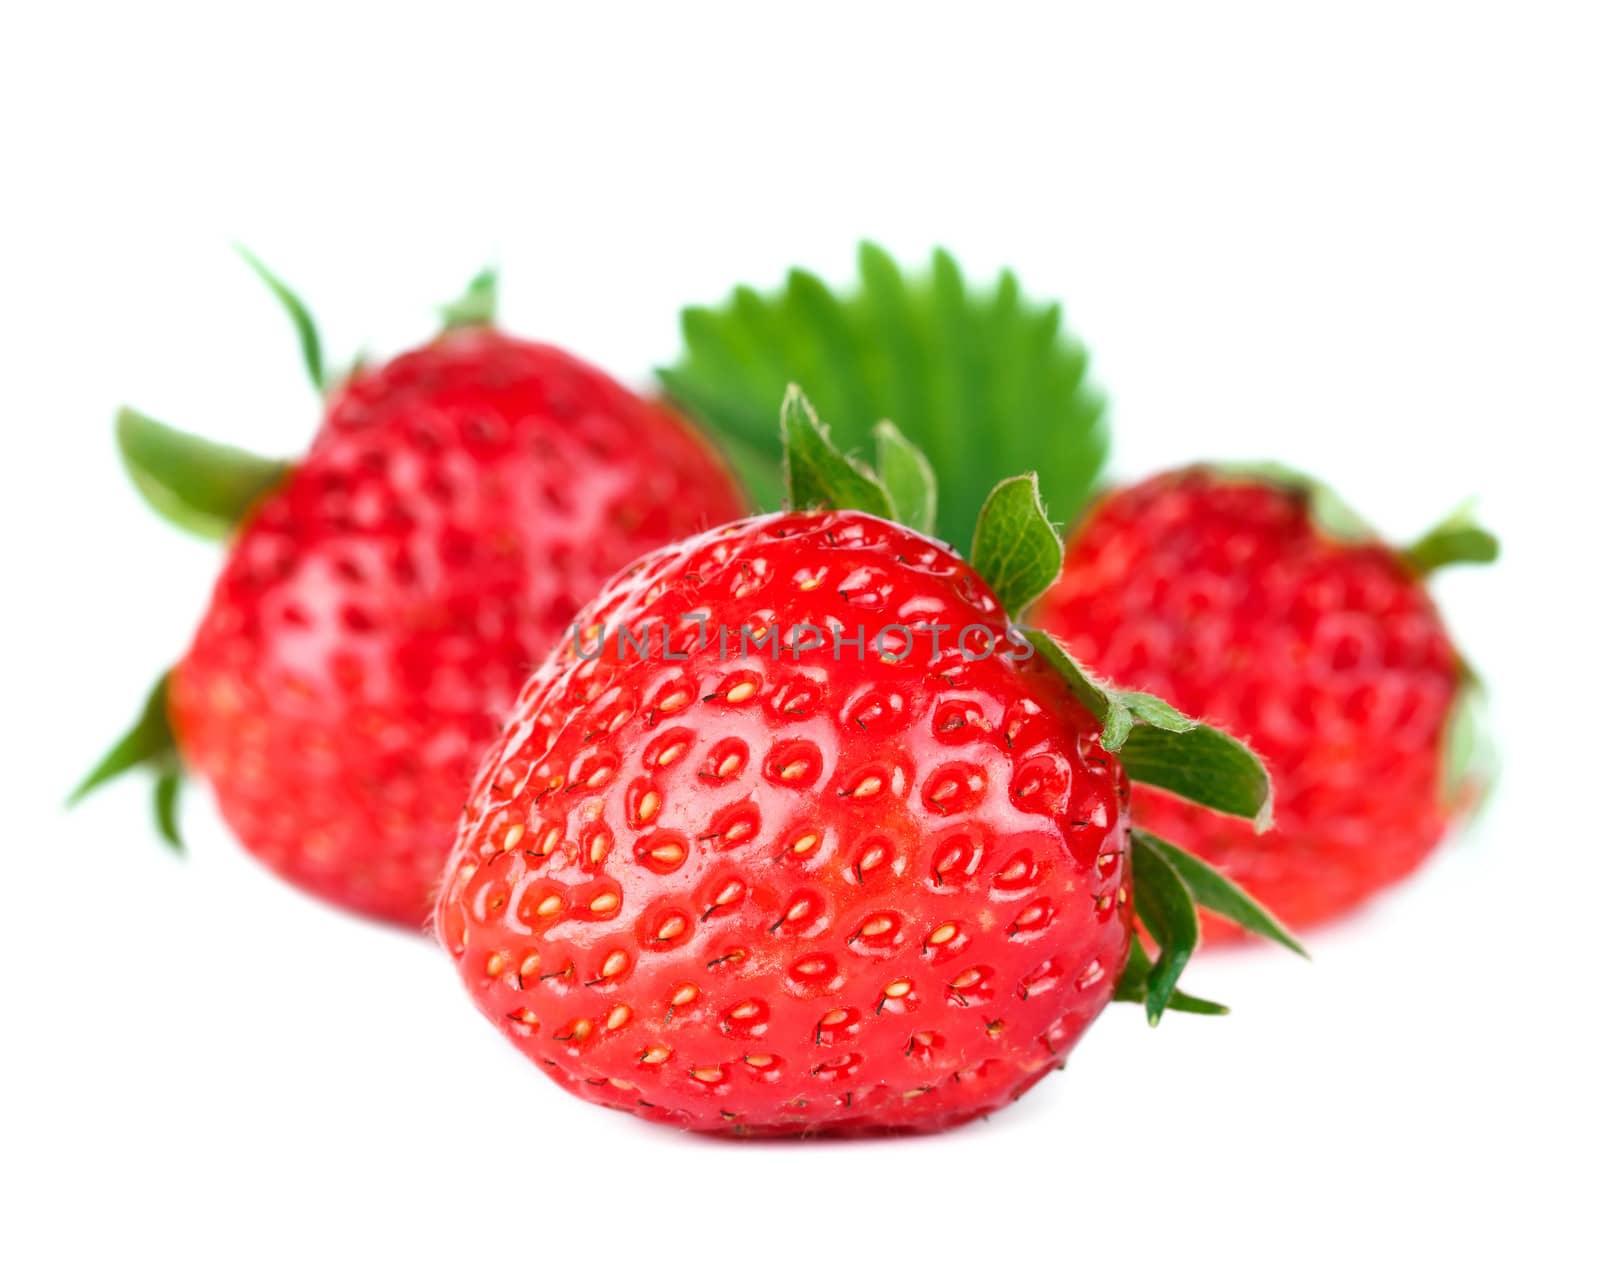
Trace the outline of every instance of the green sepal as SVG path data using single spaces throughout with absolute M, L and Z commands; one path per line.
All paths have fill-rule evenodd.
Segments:
M 482 270 L 471 279 L 460 296 L 439 309 L 445 331 L 491 325 L 495 322 L 498 305 L 498 271 L 490 266 Z
M 1244 743 L 1225 732 L 1183 714 L 1155 696 L 1142 692 L 1122 691 L 1091 676 L 1058 639 L 1040 630 L 1027 628 L 1024 634 L 1102 724 L 1101 745 L 1118 755 L 1131 780 L 1171 791 L 1199 805 L 1252 820 L 1258 832 L 1272 825 L 1272 787 L 1270 777 L 1261 759 Z
M 1184 994 L 1176 985 L 1199 943 L 1199 909 L 1204 909 L 1236 923 L 1248 931 L 1275 941 L 1304 956 L 1306 950 L 1266 909 L 1201 860 L 1143 829 L 1135 828 L 1130 832 L 1130 863 L 1136 915 L 1160 950 L 1153 963 L 1136 932 L 1131 939 L 1129 955 L 1112 998 L 1143 1003 L 1150 1025 L 1156 1025 L 1167 1010 L 1214 1014 L 1228 1012 L 1224 1006 Z
M 1191 802 L 1251 821 L 1258 834 L 1273 825 L 1272 786 L 1268 771 L 1259 756 L 1239 739 L 1215 727 L 1192 720 L 1186 729 L 1176 729 L 1144 719 L 1136 721 L 1118 755 L 1131 780 L 1176 793 Z
M 829 427 L 822 423 L 798 385 L 791 385 L 783 400 L 780 418 L 788 503 L 795 510 L 821 507 L 856 510 L 887 519 L 895 517 L 890 497 L 882 482 L 866 467 L 848 457 L 831 443 Z
M 1443 761 L 1441 766 L 1440 799 L 1445 809 L 1468 821 L 1483 806 L 1498 777 L 1499 759 L 1487 723 L 1487 698 L 1481 683 L 1475 676 L 1467 675 L 1456 692 L 1443 732 Z
M 153 811 L 158 832 L 165 843 L 173 850 L 181 854 L 187 851 L 179 829 L 177 804 L 182 781 L 182 771 L 175 763 L 159 773 L 153 786 Z
M 1264 482 L 1284 488 L 1304 500 L 1313 525 L 1329 538 L 1348 543 L 1382 542 L 1376 530 L 1327 484 L 1290 467 L 1274 462 L 1250 462 L 1246 463 L 1214 463 L 1203 466 L 1206 471 L 1223 478 L 1247 482 Z M 1448 516 L 1400 553 L 1419 575 L 1427 575 L 1448 565 L 1493 563 L 1498 557 L 1500 545 L 1497 537 L 1475 521 L 1470 502 Z
M 769 426 L 789 382 L 803 383 L 844 452 L 864 451 L 876 422 L 890 418 L 928 457 L 942 481 L 936 531 L 945 542 L 968 543 L 979 511 L 995 482 L 1028 469 L 1037 469 L 1044 497 L 1056 517 L 1070 521 L 1082 509 L 1107 457 L 1103 398 L 1089 385 L 1086 350 L 1063 326 L 1060 307 L 1027 299 L 1009 270 L 990 287 L 971 287 L 948 252 L 938 251 L 925 271 L 908 273 L 879 247 L 863 243 L 858 254 L 859 278 L 837 292 L 808 272 L 797 270 L 771 295 L 740 286 L 720 307 L 690 307 L 681 316 L 684 351 L 674 365 L 657 372 L 667 393 L 717 436 L 739 438 L 746 446 L 734 454 L 751 489 L 760 487 L 749 468 L 776 470 L 782 456 Z
M 1498 537 L 1475 522 L 1470 504 L 1453 512 L 1402 552 L 1404 557 L 1419 575 L 1428 575 L 1446 566 L 1458 564 L 1488 564 L 1497 560 L 1500 548 Z
M 1053 584 L 1062 569 L 1062 540 L 1049 520 L 1042 501 L 1037 474 L 1032 472 L 1003 481 L 994 488 L 980 511 L 969 556 L 971 564 L 989 584 L 1009 615 L 1020 615 Z
M 936 525 L 937 499 L 937 478 L 925 454 L 909 441 L 891 421 L 883 420 L 875 425 L 872 432 L 876 448 L 877 471 L 893 505 L 895 520 L 925 535 L 933 535 Z
M 1158 1024 L 1170 1001 L 1182 973 L 1199 942 L 1199 920 L 1194 898 L 1173 864 L 1151 842 L 1135 833 L 1130 844 L 1135 911 L 1161 950 L 1146 977 L 1145 1008 L 1150 1025 Z
M 283 461 L 270 460 L 172 428 L 125 407 L 116 415 L 115 430 L 119 454 L 132 482 L 151 507 L 170 522 L 190 532 L 212 540 L 225 540 L 257 501 L 286 477 L 291 467 Z
M 167 709 L 170 675 L 163 673 L 149 693 L 136 721 L 112 746 L 70 794 L 66 803 L 69 808 L 106 783 L 137 768 L 150 768 L 157 776 L 154 795 L 154 804 L 157 826 L 164 840 L 175 849 L 182 851 L 183 847 L 176 820 L 176 805 L 181 773 L 181 764 Z
M 1229 920 L 1249 932 L 1273 941 L 1308 959 L 1307 951 L 1277 918 L 1239 887 L 1203 860 L 1141 828 L 1134 828 L 1131 834 L 1136 868 L 1140 857 L 1159 857 L 1170 866 L 1181 881 L 1196 906 Z
M 1328 538 L 1348 543 L 1360 543 L 1378 540 L 1378 535 L 1371 525 L 1347 503 L 1331 486 L 1296 469 L 1273 461 L 1212 463 L 1201 466 L 1208 472 L 1219 477 L 1245 482 L 1259 482 L 1277 486 L 1304 500 L 1312 523 Z
M 1117 1002 L 1146 1003 L 1148 982 L 1152 964 L 1138 935 L 1134 934 L 1131 939 L 1128 957 L 1111 998 Z M 1166 1011 L 1211 1016 L 1227 1015 L 1231 1010 L 1225 1005 L 1188 994 L 1176 988 L 1167 1000 Z
M 306 372 L 314 388 L 320 393 L 326 389 L 326 379 L 320 338 L 314 321 L 308 308 L 293 290 L 286 284 L 246 247 L 236 244 L 236 251 L 275 295 L 286 311 L 296 331 Z

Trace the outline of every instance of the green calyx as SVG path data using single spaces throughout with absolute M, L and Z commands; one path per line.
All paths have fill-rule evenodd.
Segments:
M 131 481 L 153 510 L 177 527 L 211 540 L 226 540 L 256 502 L 286 479 L 291 467 L 286 462 L 268 459 L 170 427 L 126 407 L 116 416 L 115 433 L 119 455 Z
M 289 476 L 290 463 L 262 457 L 173 428 L 126 406 L 116 414 L 114 430 L 119 457 L 133 485 L 153 510 L 177 527 L 206 539 L 228 540 L 257 504 Z M 136 769 L 151 772 L 154 820 L 163 841 L 180 853 L 184 848 L 178 825 L 178 801 L 183 769 L 167 711 L 170 671 L 158 678 L 134 724 L 118 739 L 68 797 L 69 808 L 109 781 Z M 282 304 L 295 330 L 308 380 L 320 395 L 327 388 L 327 374 L 317 325 L 300 297 L 247 248 L 236 244 L 236 251 Z
M 1264 763 L 1247 745 L 1218 729 L 1184 714 L 1152 694 L 1121 690 L 1093 677 L 1056 637 L 1028 628 L 1020 632 L 1102 725 L 1101 745 L 1118 756 L 1129 778 L 1221 812 L 1250 820 L 1259 832 L 1271 824 L 1272 788 Z M 1143 1002 L 1152 1024 L 1168 1009 L 1200 1013 L 1225 1013 L 1223 1006 L 1179 992 L 1177 981 L 1199 941 L 1198 908 L 1209 910 L 1303 955 L 1303 948 L 1268 912 L 1203 861 L 1140 829 L 1133 829 L 1131 853 L 1135 908 L 1145 930 L 1160 947 L 1153 962 L 1136 936 L 1115 996 Z M 799 388 L 790 385 L 783 402 L 781 428 L 789 504 L 795 508 L 847 508 L 906 523 L 905 509 L 924 510 L 931 505 L 931 472 L 912 455 L 916 449 L 896 431 L 890 446 L 901 475 L 921 475 L 898 483 L 841 452 Z M 1043 507 L 1036 475 L 1028 474 L 999 482 L 981 508 L 969 560 L 1010 614 L 1021 613 L 1053 582 L 1061 567 L 1062 544 Z
M 1209 911 L 1306 957 L 1305 948 L 1263 907 L 1204 861 L 1140 828 L 1131 832 L 1131 862 L 1135 911 L 1160 951 L 1152 963 L 1138 934 L 1133 935 L 1129 958 L 1115 990 L 1114 999 L 1144 1003 L 1150 1024 L 1158 1024 L 1166 1009 L 1210 1015 L 1227 1012 L 1224 1006 L 1179 992 L 1178 981 L 1199 942 L 1198 909 Z
M 167 709 L 170 673 L 164 673 L 149 693 L 138 717 L 133 724 L 102 757 L 67 798 L 69 808 L 105 783 L 135 769 L 146 769 L 154 774 L 153 804 L 156 824 L 164 842 L 180 853 L 185 849 L 177 826 L 177 799 L 181 783 L 181 764 Z
M 1272 461 L 1213 463 L 1201 467 L 1212 476 L 1242 483 L 1260 483 L 1278 487 L 1303 500 L 1312 523 L 1326 538 L 1347 543 L 1363 543 L 1378 540 L 1377 532 L 1331 486 L 1294 468 Z
M 242 245 L 235 245 L 235 249 L 241 257 L 261 279 L 283 306 L 296 332 L 306 373 L 314 389 L 320 394 L 328 387 L 321 343 L 317 328 L 308 308 L 297 294 L 248 249 Z
M 1482 808 L 1498 777 L 1499 758 L 1489 730 L 1487 696 L 1481 684 L 1475 677 L 1468 676 L 1458 690 L 1445 725 L 1439 797 L 1442 806 L 1453 815 L 1468 821 Z
M 1403 551 L 1403 556 L 1419 575 L 1426 576 L 1444 567 L 1459 564 L 1490 564 L 1497 560 L 1500 546 L 1497 536 L 1476 523 L 1470 502 L 1457 509 Z
M 115 435 L 119 455 L 131 481 L 151 508 L 176 527 L 219 542 L 230 538 L 260 501 L 285 481 L 293 470 L 290 462 L 262 457 L 170 427 L 128 407 L 116 414 Z M 154 805 L 158 830 L 169 844 L 181 849 L 176 816 L 182 769 L 166 713 L 167 675 L 163 675 L 149 696 L 138 720 L 112 747 L 69 798 L 69 806 L 112 779 L 135 768 L 154 773 Z M 237 245 L 237 251 L 283 306 L 295 331 L 308 378 L 319 393 L 327 391 L 330 380 L 316 323 L 301 298 L 248 249 Z M 440 310 L 447 330 L 493 323 L 496 309 L 497 275 L 488 268 L 474 277 L 459 298 Z
M 1098 680 L 1076 661 L 1060 640 L 1040 630 L 1028 629 L 1025 634 L 1102 724 L 1101 746 L 1118 755 L 1130 779 L 1164 789 L 1209 808 L 1250 820 L 1258 832 L 1272 825 L 1272 787 L 1264 763 L 1246 744 L 1221 730 L 1183 714 L 1154 695 L 1125 691 Z
M 1498 763 L 1486 727 L 1485 695 L 1480 680 L 1465 659 L 1460 661 L 1462 676 L 1445 731 L 1439 800 L 1446 809 L 1458 815 L 1469 815 L 1479 809 L 1494 781 Z M 1215 464 L 1204 466 L 1208 473 L 1245 482 L 1266 482 L 1283 488 L 1304 499 L 1312 524 L 1328 538 L 1351 544 L 1383 544 L 1376 531 L 1346 505 L 1328 485 L 1274 462 L 1250 464 Z M 1499 559 L 1499 538 L 1476 522 L 1471 501 L 1460 506 L 1409 546 L 1393 551 L 1420 580 L 1447 566 L 1462 564 L 1489 564 Z
M 1062 323 L 1060 307 L 1031 301 L 1008 270 L 989 288 L 970 285 L 949 252 L 937 251 L 925 272 L 907 272 L 879 247 L 863 243 L 858 254 L 858 279 L 837 292 L 806 271 L 792 270 L 783 286 L 769 295 L 741 286 L 719 307 L 691 307 L 682 313 L 683 353 L 657 375 L 671 398 L 719 438 L 750 492 L 774 508 L 782 450 L 770 424 L 791 380 L 803 383 L 846 452 L 865 452 L 880 421 L 890 419 L 944 480 L 934 528 L 948 542 L 966 542 L 994 483 L 1023 470 L 1036 469 L 1041 495 L 1058 517 L 1070 519 L 1081 510 L 1104 465 L 1108 444 L 1102 397 L 1088 383 L 1088 354 Z
M 486 267 L 473 277 L 459 297 L 438 309 L 445 331 L 492 325 L 496 319 L 498 304 L 498 271 L 491 267 Z
M 153 509 L 176 526 L 208 539 L 226 540 L 263 496 L 282 483 L 292 469 L 289 462 L 262 457 L 167 426 L 128 407 L 116 416 L 115 433 L 120 456 L 132 482 Z M 311 313 L 297 295 L 248 250 L 239 246 L 238 253 L 265 282 L 284 307 L 297 331 L 308 376 L 319 391 L 327 386 L 321 343 Z M 487 268 L 472 279 L 460 297 L 440 309 L 447 330 L 492 323 L 496 308 L 497 274 Z
M 1227 480 L 1270 484 L 1282 488 L 1304 501 L 1313 526 L 1329 539 L 1351 544 L 1381 543 L 1381 536 L 1329 485 L 1287 466 L 1273 462 L 1215 463 L 1202 466 L 1210 475 Z M 1417 574 L 1424 577 L 1445 566 L 1457 564 L 1486 564 L 1496 561 L 1499 551 L 1498 538 L 1475 522 L 1470 503 L 1453 512 L 1413 544 L 1398 551 Z

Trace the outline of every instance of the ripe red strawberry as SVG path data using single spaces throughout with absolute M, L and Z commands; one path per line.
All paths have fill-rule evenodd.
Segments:
M 370 915 L 414 926 L 423 921 L 478 760 L 531 667 L 557 642 L 576 609 L 616 568 L 646 550 L 742 512 L 743 500 L 720 460 L 684 423 L 564 352 L 468 325 L 381 366 L 357 371 L 328 395 L 325 418 L 308 454 L 286 475 L 268 465 L 273 482 L 242 522 L 191 647 L 169 676 L 165 714 L 185 766 L 211 783 L 225 818 L 244 845 L 281 875 L 328 900 Z M 186 438 L 130 415 L 121 423 L 137 476 L 167 467 L 141 484 L 169 495 L 161 476 L 198 452 Z M 248 468 L 203 448 L 196 459 L 202 472 Z M 159 701 L 145 720 L 161 736 Z
M 1494 540 L 1463 521 L 1451 522 L 1407 553 L 1390 549 L 1334 506 L 1327 492 L 1281 471 L 1253 474 L 1198 468 L 1161 475 L 1107 497 L 1096 506 L 1068 543 L 1063 574 L 1034 611 L 1033 620 L 1070 643 L 1075 654 L 1108 678 L 1155 694 L 1250 741 L 1274 774 L 1276 827 L 1258 838 L 1243 825 L 1142 788 L 1134 790 L 1134 816 L 1159 833 L 1180 840 L 1297 927 L 1341 914 L 1416 867 L 1439 842 L 1460 802 L 1447 796 L 1444 770 L 1448 726 L 1470 677 L 1423 585 L 1425 571 L 1453 560 L 1491 560 Z M 1237 930 L 1207 918 L 1206 937 L 1237 936 Z
M 1005 602 L 1027 601 L 1055 575 L 1060 550 L 1028 479 L 999 487 L 980 525 L 973 555 L 996 587 L 938 542 L 872 513 L 811 510 L 745 519 L 645 555 L 610 582 L 530 680 L 479 774 L 442 887 L 436 927 L 481 1010 L 556 1081 L 581 1097 L 684 1128 L 761 1134 L 943 1128 L 991 1111 L 1025 1091 L 1059 1063 L 1114 993 L 1147 1001 L 1157 1017 L 1195 934 L 1189 888 L 1229 907 L 1227 886 L 1172 848 L 1143 842 L 1130 867 L 1127 777 L 1173 746 L 1191 746 L 1195 772 L 1231 771 L 1248 791 L 1211 797 L 1251 813 L 1266 799 L 1260 770 L 1244 749 L 1147 699 L 1128 703 L 1087 682 L 1063 652 L 1008 626 Z M 893 495 L 829 450 L 820 427 L 794 399 L 785 409 L 793 503 L 823 496 L 887 513 L 932 504 L 901 484 Z M 1163 935 L 1162 960 L 1129 964 L 1134 876 L 1140 877 L 1140 914 Z M 886 472 L 907 481 L 906 444 L 889 433 Z M 1260 913 L 1232 904 L 1232 911 L 1268 928 Z M 1215 1008 L 1183 996 L 1174 1007 Z

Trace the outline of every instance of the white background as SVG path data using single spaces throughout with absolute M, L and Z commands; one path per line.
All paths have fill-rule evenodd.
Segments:
M 893 10 L 808 4 L 562 16 L 439 4 L 418 15 L 277 6 L 10 6 L 0 34 L 4 630 L 0 1261 L 7 1268 L 713 1269 L 854 1266 L 895 1269 L 1455 1267 L 1593 1268 L 1595 759 L 1593 502 L 1600 309 L 1597 42 L 1583 8 L 1336 6 L 1124 6 L 1047 26 L 993 5 Z M 1126 477 L 1197 456 L 1277 457 L 1326 476 L 1392 535 L 1411 536 L 1469 494 L 1507 543 L 1502 565 L 1441 580 L 1447 614 L 1492 685 L 1505 774 L 1492 808 L 1415 880 L 1349 924 L 1314 935 L 1312 964 L 1270 954 L 1206 960 L 1190 981 L 1235 1006 L 1230 1020 L 1172 1020 L 1152 1033 L 1132 1008 L 1110 1010 L 1060 1075 L 991 1123 L 935 1139 L 848 1145 L 729 1145 L 662 1132 L 562 1096 L 482 1023 L 430 944 L 311 904 L 255 867 L 197 794 L 185 810 L 193 860 L 171 861 L 147 829 L 144 789 L 129 782 L 64 819 L 59 800 L 188 636 L 217 559 L 149 518 L 118 473 L 108 425 L 118 402 L 263 450 L 296 453 L 316 418 L 283 317 L 227 249 L 248 241 L 314 302 L 332 355 L 397 350 L 431 330 L 431 309 L 488 258 L 502 264 L 507 324 L 565 345 L 638 382 L 676 351 L 675 308 L 802 263 L 842 280 L 862 234 L 916 259 L 942 241 L 979 275 L 1011 262 L 1034 294 L 1063 297 L 1115 406 L 1116 471 Z

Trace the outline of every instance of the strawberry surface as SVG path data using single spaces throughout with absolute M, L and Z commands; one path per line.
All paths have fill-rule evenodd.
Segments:
M 1067 545 L 1062 577 L 1033 610 L 1032 621 L 1062 638 L 1095 671 L 1126 687 L 1146 690 L 1249 741 L 1267 763 L 1275 786 L 1275 828 L 1260 837 L 1246 824 L 1136 784 L 1132 812 L 1140 824 L 1207 859 L 1293 927 L 1339 915 L 1414 869 L 1441 840 L 1453 811 L 1442 795 L 1446 727 L 1464 680 L 1463 666 L 1417 572 L 1402 555 L 1376 541 L 1335 540 L 1315 524 L 1306 494 L 1287 485 L 1194 469 L 1160 475 L 1099 502 Z M 1238 936 L 1229 923 L 1207 914 L 1202 921 L 1207 939 Z
M 210 780 L 225 818 L 244 845 L 282 875 L 332 902 L 405 925 L 422 923 L 477 763 L 531 667 L 560 641 L 575 611 L 614 570 L 643 551 L 739 514 L 743 500 L 718 458 L 682 422 L 563 352 L 481 328 L 465 328 L 350 379 L 333 393 L 314 446 L 282 485 L 260 502 L 238 534 L 192 645 L 172 674 L 168 710 L 187 767 Z
M 683 1128 L 756 1134 L 942 1129 L 1013 1100 L 1056 1066 L 1111 997 L 1130 947 L 1125 771 L 1100 744 L 1101 725 L 1041 658 L 1029 658 L 990 587 L 956 555 L 918 533 L 860 512 L 797 512 L 741 521 L 647 555 L 616 577 L 580 617 L 581 636 L 550 654 L 528 682 L 478 776 L 442 886 L 436 929 L 481 1010 L 555 1081 L 583 1098 Z M 932 625 L 949 625 L 933 652 Z

